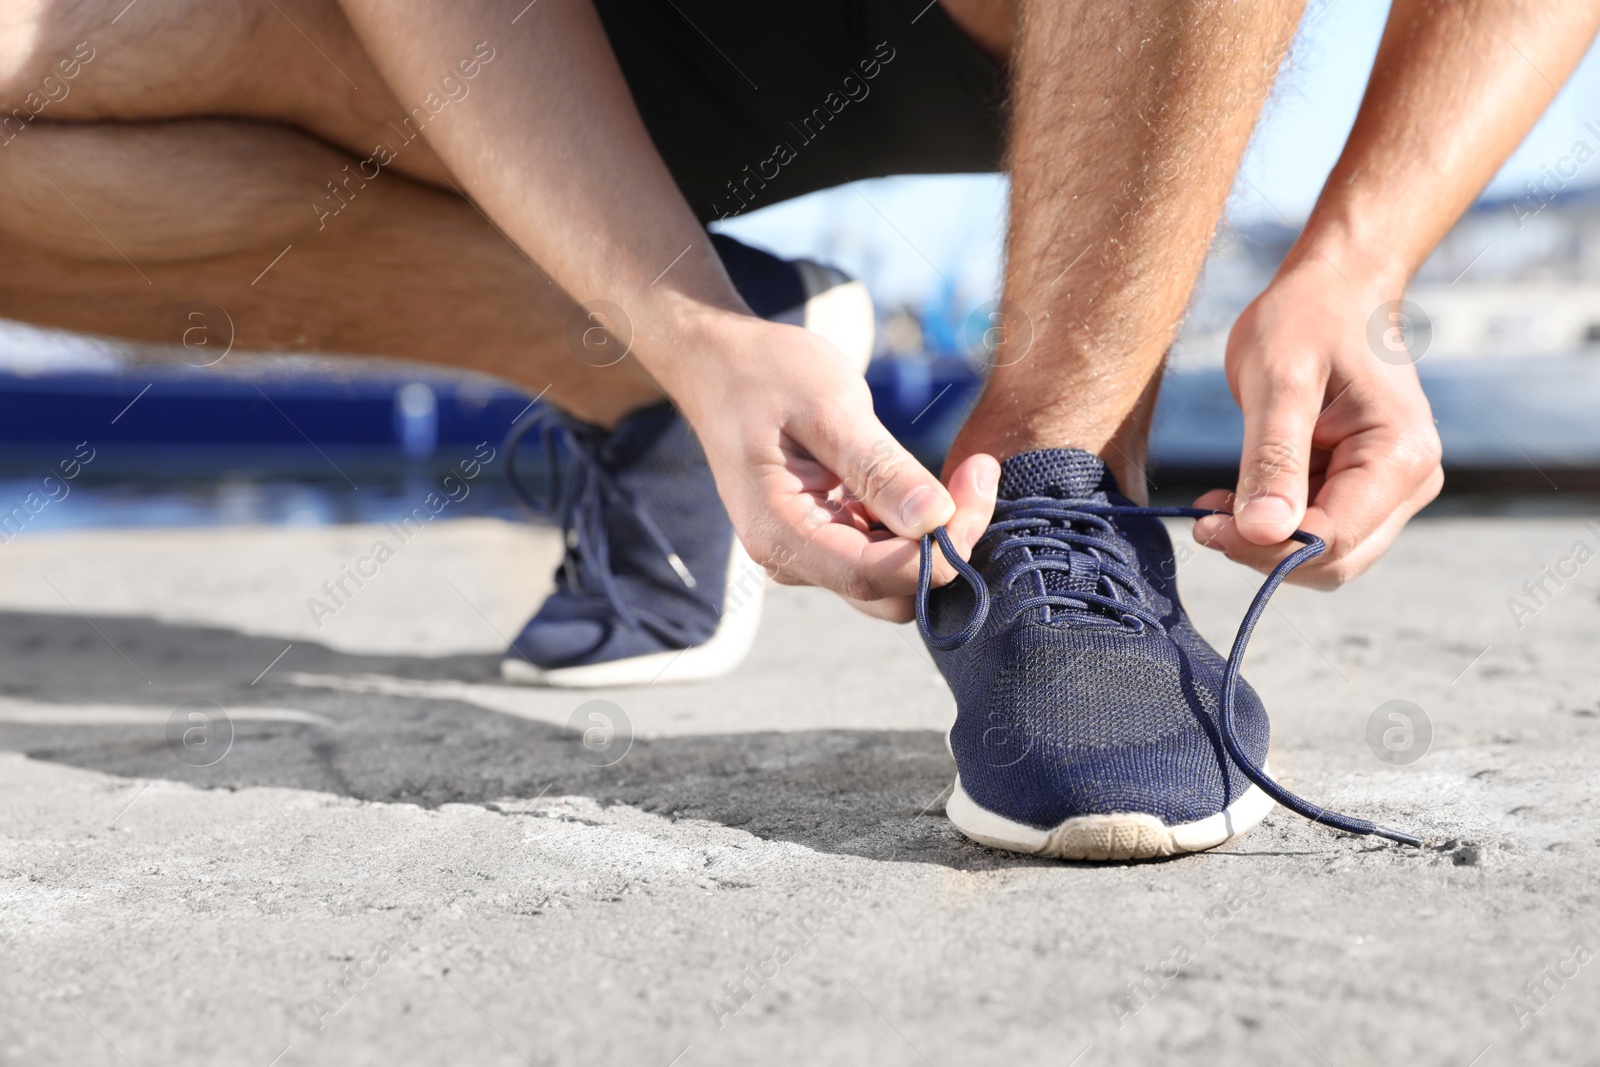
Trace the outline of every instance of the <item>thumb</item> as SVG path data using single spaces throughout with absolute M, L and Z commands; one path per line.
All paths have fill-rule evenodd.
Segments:
M 987 529 L 993 516 L 1001 471 L 999 462 L 991 455 L 979 453 L 966 457 L 949 475 L 948 488 L 957 506 L 956 514 L 948 524 L 953 543 L 964 559 L 969 559 L 977 542 Z M 936 577 L 935 584 L 943 584 L 956 575 L 940 554 L 935 557 L 936 563 L 945 565 Z
M 1323 390 L 1295 377 L 1266 381 L 1260 389 L 1242 396 L 1246 432 L 1233 511 L 1236 529 L 1245 541 L 1264 546 L 1285 541 L 1301 522 L 1306 511 L 1312 437 Z
M 860 413 L 847 413 L 817 426 L 813 440 L 800 441 L 813 457 L 830 470 L 879 522 L 901 537 L 917 538 L 952 520 L 957 506 L 943 485 L 888 433 L 869 408 Z

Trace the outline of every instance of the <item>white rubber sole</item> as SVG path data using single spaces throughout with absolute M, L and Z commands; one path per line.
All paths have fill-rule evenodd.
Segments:
M 610 662 L 542 670 L 518 656 L 509 656 L 500 661 L 503 679 L 520 684 L 565 688 L 600 688 L 640 686 L 666 682 L 688 682 L 720 677 L 734 670 L 752 648 L 760 625 L 767 575 L 751 558 L 735 537 L 725 580 L 722 621 L 710 639 L 701 645 L 677 651 L 663 652 Z
M 945 810 L 951 822 L 967 837 L 986 846 L 1027 854 L 1071 860 L 1106 861 L 1140 860 L 1208 850 L 1238 837 L 1258 825 L 1276 804 L 1254 784 L 1224 811 L 1201 820 L 1172 826 L 1149 813 L 1115 813 L 1072 817 L 1053 828 L 1042 830 L 1004 818 L 979 806 L 964 791 L 958 774 Z

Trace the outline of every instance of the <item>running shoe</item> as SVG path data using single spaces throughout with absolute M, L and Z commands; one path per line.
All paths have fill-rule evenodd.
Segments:
M 759 626 L 766 576 L 737 541 L 695 433 L 671 404 L 665 403 L 634 413 L 609 430 L 543 407 L 513 431 L 505 452 L 512 486 L 532 508 L 551 514 L 561 525 L 566 549 L 552 593 L 511 644 L 500 665 L 504 679 L 531 684 L 583 688 L 690 681 L 720 676 L 736 668 L 752 646 Z M 788 261 L 716 234 L 712 240 L 738 290 L 753 310 L 764 318 L 803 326 L 829 339 L 864 370 L 872 349 L 874 317 L 866 287 L 834 269 L 807 261 Z M 515 463 L 518 444 L 536 434 L 547 462 L 548 500 L 529 494 Z
M 1258 695 L 1238 675 L 1248 637 L 1271 595 L 1291 569 L 1324 551 L 1321 540 L 1299 531 L 1294 538 L 1305 545 L 1281 563 L 1261 587 L 1226 661 L 1193 627 L 1178 596 L 1172 545 L 1160 517 L 1214 515 L 1198 509 L 1142 507 L 1125 498 L 1100 458 L 1075 448 L 1026 452 L 1004 461 L 993 522 L 974 548 L 970 564 L 959 560 L 943 528 L 923 540 L 917 619 L 923 637 L 956 698 L 957 717 L 947 739 L 958 770 L 946 814 L 967 837 L 991 847 L 1074 860 L 1135 860 L 1210 849 L 1254 828 L 1277 803 L 1336 828 L 1420 845 L 1415 837 L 1318 808 L 1280 787 L 1266 772 L 1269 720 Z M 935 543 L 964 579 L 929 590 Z

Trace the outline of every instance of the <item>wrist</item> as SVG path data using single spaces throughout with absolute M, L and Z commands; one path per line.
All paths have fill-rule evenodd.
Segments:
M 1400 245 L 1385 234 L 1371 232 L 1372 227 L 1319 210 L 1315 213 L 1279 268 L 1279 276 L 1327 272 L 1335 279 L 1386 299 L 1399 299 L 1418 266 Z
M 719 370 L 741 353 L 750 351 L 760 331 L 769 324 L 745 310 L 718 307 L 687 300 L 668 302 L 659 308 L 651 329 L 641 332 L 637 353 L 640 361 L 667 393 L 676 400 L 684 401 L 700 387 L 713 386 L 720 377 Z

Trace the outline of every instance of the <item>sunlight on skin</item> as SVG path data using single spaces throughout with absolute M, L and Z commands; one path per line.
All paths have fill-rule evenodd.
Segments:
M 0 35 L 0 105 L 4 105 L 6 112 L 21 104 L 20 96 L 33 86 L 25 86 L 22 80 L 34 74 L 41 63 L 41 57 L 36 55 L 41 35 L 41 25 L 49 0 L 7 0 L 0 10 L 0 22 L 6 26 L 6 32 Z

